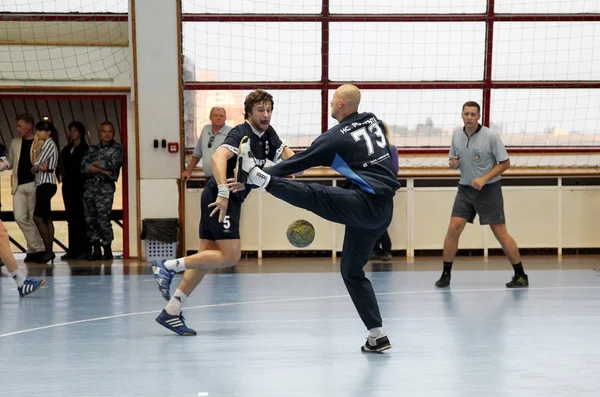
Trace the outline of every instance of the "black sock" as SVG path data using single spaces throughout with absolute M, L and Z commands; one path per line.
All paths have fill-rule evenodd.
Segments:
M 519 276 L 521 275 L 525 275 L 524 270 L 521 262 L 517 263 L 519 264 L 512 265 L 514 269 L 515 273 L 515 275 Z
M 450 274 L 452 269 L 453 262 L 448 262 L 444 261 L 443 264 L 443 274 Z

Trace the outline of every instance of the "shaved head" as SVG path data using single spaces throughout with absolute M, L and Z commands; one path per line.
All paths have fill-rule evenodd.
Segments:
M 345 84 L 335 90 L 331 103 L 331 113 L 333 118 L 340 121 L 350 114 L 358 111 L 361 97 L 360 90 L 355 85 Z
M 356 86 L 349 84 L 345 84 L 341 86 L 336 90 L 337 97 L 345 102 L 346 106 L 348 106 L 349 110 L 357 111 L 360 103 L 361 96 L 360 91 Z

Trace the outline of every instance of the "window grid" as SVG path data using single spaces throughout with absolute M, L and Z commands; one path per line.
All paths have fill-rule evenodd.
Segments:
M 481 80 L 467 81 L 443 81 L 421 82 L 413 81 L 383 82 L 373 81 L 353 82 L 362 89 L 483 89 L 482 123 L 488 124 L 490 120 L 492 90 L 500 88 L 505 89 L 593 88 L 600 89 L 600 81 L 573 80 L 565 81 L 560 80 L 546 81 L 501 81 L 492 79 L 493 44 L 494 26 L 495 22 L 559 22 L 563 21 L 576 22 L 600 21 L 600 14 L 587 13 L 583 14 L 547 14 L 533 13 L 529 14 L 505 13 L 495 13 L 495 0 L 488 0 L 486 12 L 477 14 L 333 14 L 329 12 L 329 0 L 323 0 L 321 13 L 317 14 L 183 14 L 183 22 L 321 22 L 321 79 L 317 81 L 295 82 L 185 82 L 184 89 L 189 90 L 251 89 L 258 86 L 268 89 L 316 89 L 321 90 L 322 117 L 321 122 L 322 131 L 326 131 L 328 124 L 328 91 L 346 83 L 342 81 L 330 81 L 329 76 L 329 33 L 330 23 L 337 22 L 473 22 L 484 22 L 486 26 L 485 31 L 484 72 Z

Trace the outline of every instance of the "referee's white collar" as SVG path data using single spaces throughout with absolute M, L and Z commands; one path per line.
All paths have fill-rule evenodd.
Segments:
M 254 134 L 258 136 L 259 138 L 263 136 L 266 131 L 262 131 L 255 129 L 250 122 L 246 120 L 246 122 L 250 127 Z

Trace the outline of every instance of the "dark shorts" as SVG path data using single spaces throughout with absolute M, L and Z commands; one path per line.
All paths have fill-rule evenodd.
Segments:
M 51 216 L 51 201 L 52 197 L 56 194 L 57 190 L 57 184 L 45 183 L 36 187 L 36 201 L 33 215 L 41 218 L 45 220 Z
M 451 216 L 466 219 L 469 223 L 473 223 L 476 214 L 479 215 L 480 225 L 505 224 L 505 219 L 501 181 L 498 181 L 493 183 L 485 185 L 481 191 L 479 191 L 468 185 L 463 185 L 459 184 Z
M 227 212 L 223 223 L 218 222 L 218 212 L 211 217 L 210 215 L 215 207 L 207 207 L 217 199 L 217 189 L 215 184 L 208 184 L 203 191 L 201 198 L 201 215 L 199 227 L 199 235 L 200 239 L 205 239 L 214 241 L 221 240 L 240 239 L 240 235 L 239 228 L 241 212 L 241 201 L 237 199 L 237 195 L 232 194 L 229 200 Z

